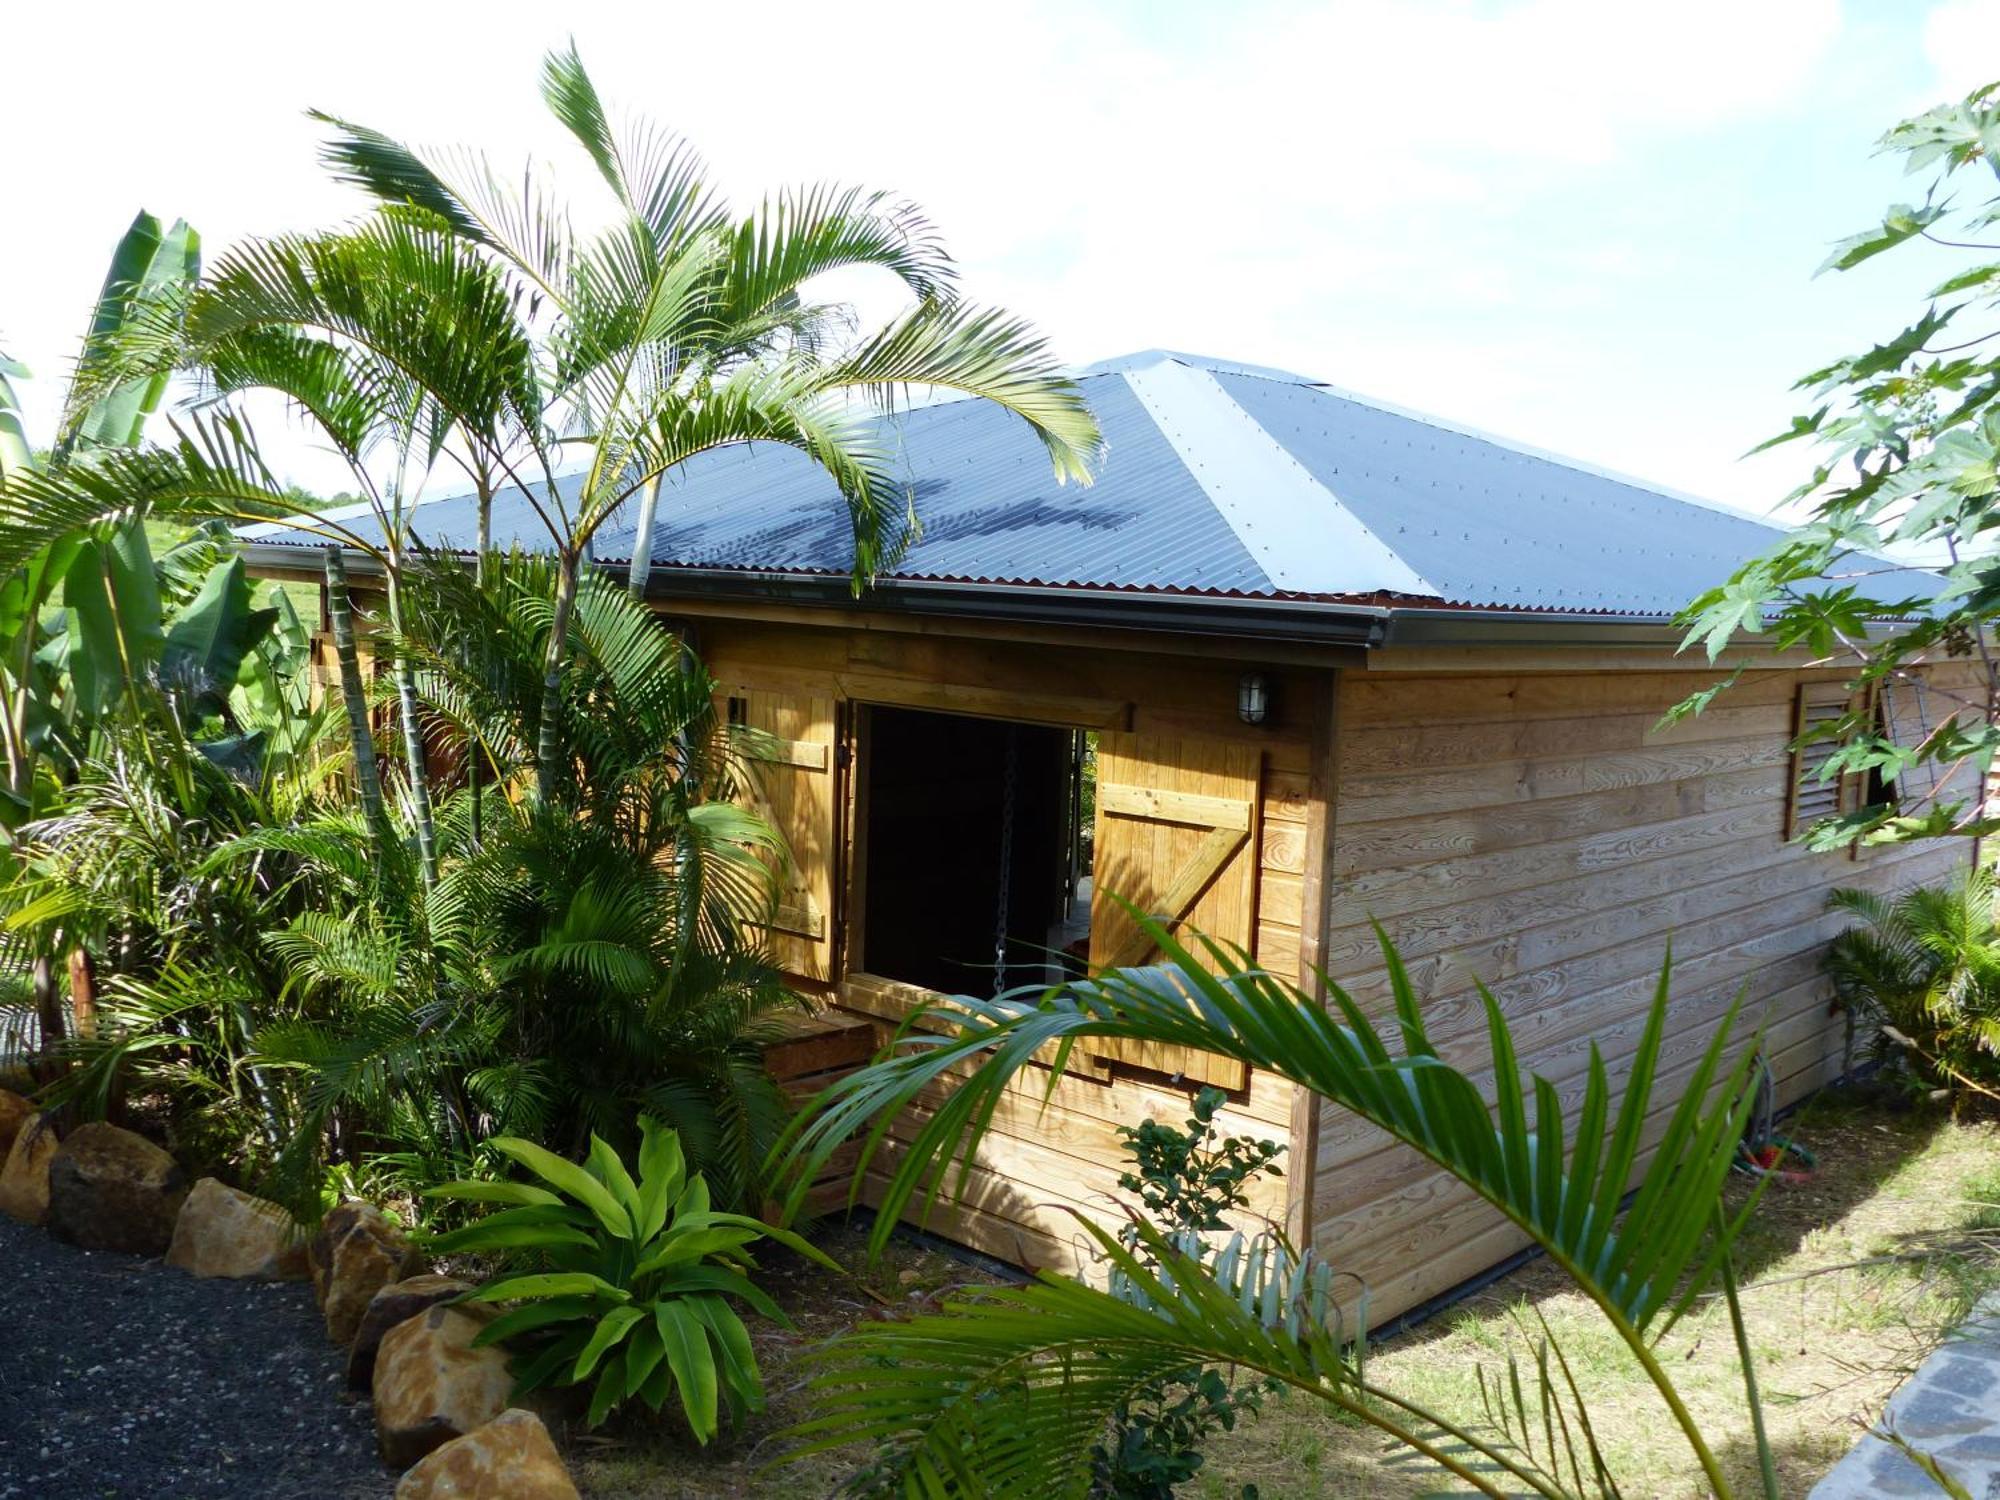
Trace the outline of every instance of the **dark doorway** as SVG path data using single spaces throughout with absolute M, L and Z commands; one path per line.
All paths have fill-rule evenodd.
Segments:
M 1078 885 L 1081 735 L 1066 729 L 906 709 L 872 708 L 867 737 L 863 965 L 870 973 L 943 992 L 991 995 L 996 988 L 1047 982 L 1062 970 L 1058 958 Z

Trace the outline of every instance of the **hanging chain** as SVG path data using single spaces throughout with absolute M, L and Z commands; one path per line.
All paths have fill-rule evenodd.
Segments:
M 994 954 L 994 996 L 1004 993 L 1007 986 L 1007 959 L 1009 912 L 1018 755 L 1018 727 L 1010 725 L 1008 729 L 1004 764 L 999 859 L 999 873 Z

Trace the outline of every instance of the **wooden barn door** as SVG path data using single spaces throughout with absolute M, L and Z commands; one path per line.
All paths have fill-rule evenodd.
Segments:
M 1091 954 L 1092 968 L 1125 967 L 1154 962 L 1158 953 L 1113 897 L 1121 897 L 1173 927 L 1196 929 L 1217 940 L 1250 949 L 1255 928 L 1256 836 L 1262 753 L 1257 745 L 1106 732 L 1098 740 Z M 1126 1063 L 1235 1090 L 1246 1086 L 1248 1069 L 1238 1061 L 1179 1047 L 1120 1043 L 1105 1055 Z
M 751 805 L 778 829 L 789 847 L 790 858 L 770 934 L 774 959 L 788 976 L 826 983 L 833 978 L 834 881 L 837 864 L 837 705 L 833 697 L 736 688 L 729 698 L 730 719 L 759 733 L 753 742 Z

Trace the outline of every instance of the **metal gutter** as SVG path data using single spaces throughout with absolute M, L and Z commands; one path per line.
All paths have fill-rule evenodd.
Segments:
M 1683 631 L 1664 616 L 1613 616 L 1575 612 L 1526 612 L 1487 608 L 1370 605 L 1324 601 L 899 579 L 884 580 L 857 600 L 847 578 L 814 573 L 676 567 L 651 571 L 645 592 L 649 601 L 669 605 L 677 597 L 905 612 L 911 615 L 1130 630 L 1143 632 L 1380 649 L 1442 647 L 1678 648 Z M 317 548 L 251 541 L 241 548 L 248 566 L 260 572 L 318 576 Z M 362 578 L 380 571 L 371 558 L 350 552 L 349 571 Z M 615 577 L 627 576 L 625 563 L 601 563 L 597 566 Z
M 882 581 L 858 600 L 847 577 L 734 569 L 654 568 L 644 589 L 648 601 L 669 606 L 678 597 L 784 603 L 839 609 L 863 608 L 935 617 L 1098 627 L 1159 633 L 1364 647 L 1380 644 L 1388 610 L 1377 606 L 1328 604 L 1293 600 L 1162 594 L 1040 586 L 967 584 L 895 579 Z M 317 548 L 250 542 L 241 547 L 246 564 L 255 572 L 318 576 Z M 350 553 L 350 572 L 359 577 L 380 573 L 371 559 Z M 596 566 L 616 578 L 628 576 L 625 563 L 601 563 Z

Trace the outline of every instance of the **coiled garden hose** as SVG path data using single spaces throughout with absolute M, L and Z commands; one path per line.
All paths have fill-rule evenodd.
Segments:
M 1817 1158 L 1809 1149 L 1792 1138 L 1777 1134 L 1773 1128 L 1776 1111 L 1775 1081 L 1767 1061 L 1760 1055 L 1757 1061 L 1757 1084 L 1756 1097 L 1739 1144 L 1733 1169 L 1748 1176 L 1774 1179 L 1781 1182 L 1803 1182 L 1811 1179 L 1817 1167 Z

